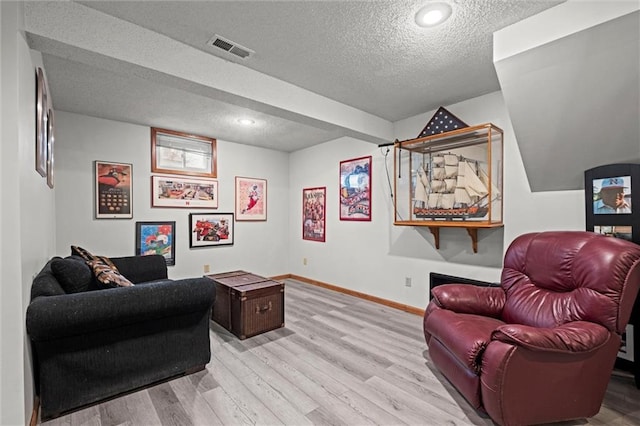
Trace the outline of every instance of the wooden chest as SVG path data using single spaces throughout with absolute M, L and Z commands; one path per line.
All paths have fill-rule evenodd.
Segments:
M 219 274 L 205 275 L 216 283 L 216 297 L 213 310 L 212 319 L 239 338 L 243 339 L 276 329 L 284 326 L 284 284 L 244 271 L 235 271 Z

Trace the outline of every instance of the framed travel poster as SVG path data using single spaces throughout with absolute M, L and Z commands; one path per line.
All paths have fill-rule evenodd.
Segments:
M 103 161 L 95 161 L 95 197 L 96 219 L 130 219 L 133 217 L 132 210 L 132 164 L 107 162 Z
M 167 222 L 136 222 L 136 255 L 151 255 L 158 254 L 164 256 L 167 266 L 175 265 L 175 221 Z
M 235 212 L 237 221 L 265 221 L 267 217 L 266 205 L 267 207 L 267 181 L 264 179 L 241 177 L 235 177 Z
M 303 189 L 303 239 L 306 240 L 325 242 L 326 234 L 325 224 L 326 218 L 326 187 L 319 187 L 315 188 L 307 188 Z
M 234 239 L 234 233 L 233 229 L 234 223 L 234 213 L 191 213 L 189 217 L 190 237 L 190 248 L 218 246 L 223 245 L 233 245 Z
M 351 221 L 371 221 L 371 171 L 372 157 L 368 156 L 344 161 L 340 162 L 340 220 Z
M 155 128 L 151 128 L 151 154 L 152 162 L 151 169 L 152 173 L 176 174 L 212 178 L 217 178 L 217 160 L 216 139 L 188 134 L 170 130 Z
M 171 176 L 152 176 L 152 207 L 202 208 L 218 208 L 218 184 L 217 180 Z

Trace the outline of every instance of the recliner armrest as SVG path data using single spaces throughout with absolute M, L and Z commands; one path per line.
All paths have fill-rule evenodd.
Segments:
M 583 321 L 575 321 L 552 328 L 540 328 L 523 325 L 508 324 L 498 327 L 492 334 L 492 340 L 498 340 L 503 342 L 525 347 L 530 350 L 550 352 L 571 353 L 583 353 L 596 350 L 606 344 L 610 337 L 610 331 L 601 325 Z
M 459 313 L 474 314 L 496 318 L 500 318 L 501 313 L 506 299 L 504 291 L 501 287 L 486 287 L 463 284 L 446 284 L 435 287 L 431 290 L 433 296 L 433 300 L 439 307 Z
M 214 302 L 215 288 L 212 280 L 205 278 L 192 278 L 166 282 L 154 283 L 55 296 L 38 297 L 32 301 L 28 307 L 26 317 L 27 332 L 32 340 L 39 341 L 80 335 L 157 319 L 185 315 L 190 313 L 209 310 Z

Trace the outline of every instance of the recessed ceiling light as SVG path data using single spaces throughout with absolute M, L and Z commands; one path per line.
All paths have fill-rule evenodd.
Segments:
M 436 3 L 429 3 L 418 11 L 415 16 L 415 21 L 418 26 L 425 27 L 430 27 L 435 26 L 443 22 L 451 16 L 452 12 L 452 7 L 447 3 L 440 2 Z
M 254 120 L 246 118 L 242 118 L 237 120 L 238 122 L 239 123 L 246 126 L 252 125 L 256 122 Z

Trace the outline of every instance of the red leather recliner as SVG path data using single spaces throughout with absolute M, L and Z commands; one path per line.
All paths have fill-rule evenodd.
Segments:
M 504 425 L 527 425 L 590 417 L 599 412 L 621 342 L 621 336 L 630 317 L 640 284 L 640 246 L 623 240 L 587 232 L 534 232 L 515 239 L 506 252 L 500 287 L 482 287 L 460 284 L 441 285 L 432 290 L 433 297 L 424 314 L 424 332 L 432 362 L 475 408 L 485 410 L 495 422 Z

